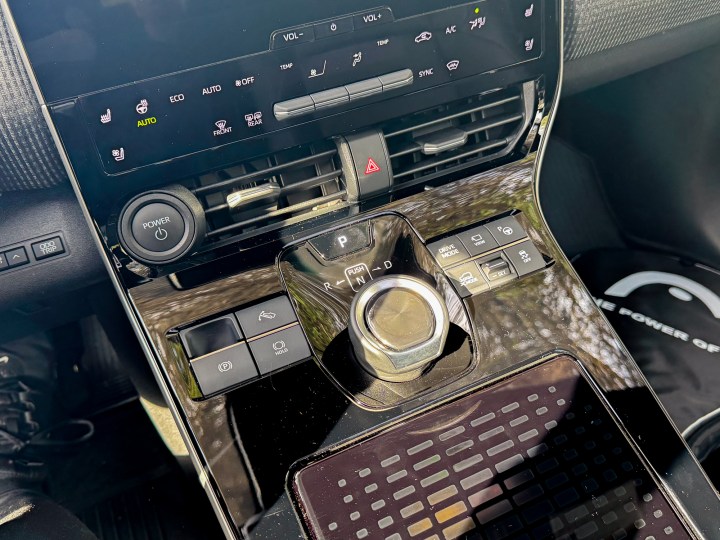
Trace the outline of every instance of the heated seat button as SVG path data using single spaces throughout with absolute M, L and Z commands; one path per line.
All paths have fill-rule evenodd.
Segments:
M 254 306 L 240 310 L 235 314 L 246 337 L 251 338 L 277 329 L 298 321 L 294 310 L 289 300 L 286 296 L 281 296 Z
M 258 372 L 250 353 L 248 347 L 244 342 L 236 345 L 191 361 L 191 365 L 203 395 L 207 396 L 221 392 L 246 381 L 258 377 Z
M 503 251 L 515 268 L 519 276 L 523 276 L 544 268 L 546 263 L 542 255 L 530 240 L 507 249 Z
M 503 218 L 488 224 L 487 227 L 499 244 L 501 246 L 503 246 L 522 239 L 526 237 L 526 233 L 515 217 L 509 216 L 510 217 Z
M 441 267 L 445 268 L 469 258 L 470 255 L 457 236 L 453 236 L 440 241 L 433 242 L 427 246 L 430 251 Z
M 295 363 L 310 358 L 311 352 L 300 326 L 296 326 L 277 332 L 249 343 L 253 355 L 262 376 Z
M 184 239 L 186 230 L 186 224 L 181 214 L 171 205 L 160 202 L 154 202 L 141 207 L 132 218 L 131 225 L 132 235 L 138 244 L 149 251 L 160 253 L 171 250 L 180 244 Z
M 369 221 L 348 227 L 310 240 L 310 243 L 317 252 L 326 260 L 331 260 L 339 258 L 345 255 L 359 251 L 369 246 L 371 242 L 370 229 Z
M 10 268 L 24 265 L 29 263 L 29 259 L 25 248 L 21 247 L 9 251 L 5 253 L 5 257 Z

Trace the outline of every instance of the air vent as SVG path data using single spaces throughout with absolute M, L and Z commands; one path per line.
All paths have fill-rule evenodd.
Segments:
M 457 101 L 411 115 L 390 123 L 383 128 L 391 160 L 395 185 L 406 185 L 421 181 L 428 181 L 430 177 L 465 168 L 507 155 L 513 150 L 530 122 L 534 100 L 534 83 L 528 83 L 523 86 L 472 97 Z
M 346 194 L 336 147 L 332 141 L 326 141 L 318 144 L 305 145 L 244 162 L 238 165 L 196 177 L 186 184 L 204 206 L 208 227 L 207 244 L 215 244 L 229 239 L 238 240 L 290 225 L 313 216 L 336 209 L 345 204 Z

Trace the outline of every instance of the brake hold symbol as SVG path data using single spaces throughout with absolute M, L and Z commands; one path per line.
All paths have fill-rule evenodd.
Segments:
M 367 167 L 366 165 L 365 175 L 369 175 L 375 173 L 380 172 L 381 170 L 377 163 L 370 157 L 368 160 Z

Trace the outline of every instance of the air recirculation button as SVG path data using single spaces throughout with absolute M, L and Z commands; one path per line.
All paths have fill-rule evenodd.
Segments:
M 119 227 L 119 236 L 122 246 L 133 259 L 149 264 L 165 264 L 176 261 L 191 252 L 204 238 L 206 226 L 204 212 L 200 203 L 190 191 L 181 186 L 171 186 L 162 190 L 145 193 L 131 200 L 121 212 Z
M 442 355 L 449 328 L 449 317 L 444 301 L 437 291 L 422 281 L 408 276 L 389 276 L 373 281 L 360 290 L 352 303 L 349 332 L 357 359 L 366 371 L 381 379 L 394 382 L 408 381 L 417 378 L 430 363 Z

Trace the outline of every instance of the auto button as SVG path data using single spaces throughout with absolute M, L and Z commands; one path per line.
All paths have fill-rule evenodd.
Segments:
M 140 208 L 132 218 L 131 227 L 133 237 L 140 246 L 152 252 L 164 252 L 172 249 L 182 242 L 185 235 L 186 225 L 184 218 L 173 206 L 160 202 L 154 202 Z

